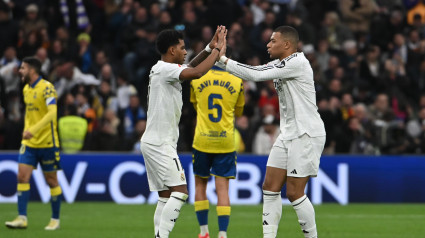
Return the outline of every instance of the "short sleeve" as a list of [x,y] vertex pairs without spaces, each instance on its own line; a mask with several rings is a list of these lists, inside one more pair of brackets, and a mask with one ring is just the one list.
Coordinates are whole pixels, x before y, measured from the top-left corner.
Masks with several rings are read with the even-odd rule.
[[48,84],[43,91],[43,98],[45,99],[46,103],[46,105],[49,105],[56,104],[56,100],[57,96],[56,91],[53,85],[52,84]]
[[167,79],[167,81],[172,82],[181,82],[179,77],[182,71],[188,67],[187,65],[173,64],[168,64],[167,66],[163,68],[163,78]]

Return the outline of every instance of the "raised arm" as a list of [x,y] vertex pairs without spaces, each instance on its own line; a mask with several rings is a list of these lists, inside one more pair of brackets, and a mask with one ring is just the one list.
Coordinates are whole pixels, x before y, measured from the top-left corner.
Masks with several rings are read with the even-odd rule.
[[207,58],[200,63],[195,67],[194,68],[190,68],[190,67],[185,69],[180,73],[179,78],[181,81],[188,80],[196,79],[202,77],[206,72],[207,74],[208,70],[212,68],[219,56],[220,50],[226,43],[226,39],[225,38],[227,34],[227,29],[223,26],[219,29],[218,36],[218,40],[217,45],[212,51]]
[[217,47],[218,40],[218,36],[219,32],[220,31],[222,26],[217,26],[216,32],[215,33],[212,39],[205,49],[200,52],[197,56],[190,61],[188,65],[191,67],[195,67],[198,65],[209,56],[213,49]]

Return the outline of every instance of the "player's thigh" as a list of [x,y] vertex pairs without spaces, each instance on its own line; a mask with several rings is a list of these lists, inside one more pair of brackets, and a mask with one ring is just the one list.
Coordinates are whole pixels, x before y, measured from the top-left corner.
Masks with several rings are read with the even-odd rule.
[[320,161],[321,154],[325,143],[325,137],[311,137],[305,134],[298,138],[288,142],[289,153],[288,156],[288,162],[287,166],[288,176],[295,177],[316,177],[318,172]]
[[282,169],[287,169],[288,155],[288,149],[282,139],[281,141],[279,137],[275,142],[268,157],[267,163],[267,167],[272,167]]
[[[43,148],[37,149],[37,158],[44,173],[51,173],[56,174],[56,171],[62,169],[61,167],[60,160],[60,153],[59,148],[55,147],[51,147],[53,148]],[[50,177],[49,175],[49,179],[53,179],[57,176],[55,175],[51,175]]]
[[263,190],[275,192],[280,192],[283,186],[286,182],[287,176],[287,170],[273,167],[266,166],[266,173],[265,178],[263,184]]
[[36,149],[32,148],[22,144],[20,148],[18,160],[19,165],[20,164],[24,164],[33,167],[33,169],[36,169],[37,167],[37,162],[38,164],[37,158]]
[[192,159],[193,165],[193,171],[195,176],[207,179],[208,178],[210,177],[211,168],[214,157],[207,153],[193,149]]
[[292,202],[299,198],[303,196],[305,192],[305,188],[307,183],[308,182],[310,177],[293,177],[289,176],[287,177],[286,188],[286,194],[289,200]]
[[151,191],[159,191],[166,190],[169,188],[178,186],[182,185],[186,186],[186,180],[185,175],[176,150],[172,146],[168,145],[164,145],[156,146],[141,142],[141,148],[145,163],[145,165],[148,177],[148,180]]
[[236,176],[236,161],[237,159],[236,152],[231,152],[229,153],[211,154],[214,155],[214,156],[212,164],[211,173],[213,175],[216,177],[221,177],[229,179],[234,179]]

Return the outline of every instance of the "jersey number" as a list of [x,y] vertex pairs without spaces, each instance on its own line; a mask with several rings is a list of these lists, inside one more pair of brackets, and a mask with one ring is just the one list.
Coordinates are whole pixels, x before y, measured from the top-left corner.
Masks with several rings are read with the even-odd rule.
[[208,98],[208,110],[217,109],[217,117],[214,117],[214,114],[210,113],[209,115],[208,113],[209,119],[213,122],[218,122],[221,120],[222,116],[222,107],[218,104],[214,104],[214,99],[222,99],[222,95],[220,94],[210,94]]
[[180,171],[180,169],[178,159],[174,158],[172,159],[175,161],[176,165],[178,171]]

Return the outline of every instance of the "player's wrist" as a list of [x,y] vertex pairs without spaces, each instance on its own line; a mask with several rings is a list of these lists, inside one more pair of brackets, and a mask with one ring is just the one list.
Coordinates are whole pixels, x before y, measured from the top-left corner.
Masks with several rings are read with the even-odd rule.
[[213,52],[212,51],[212,50],[209,45],[210,44],[207,44],[204,50],[209,53]]
[[219,62],[225,64],[227,64],[228,59],[229,58],[224,55],[220,57]]

